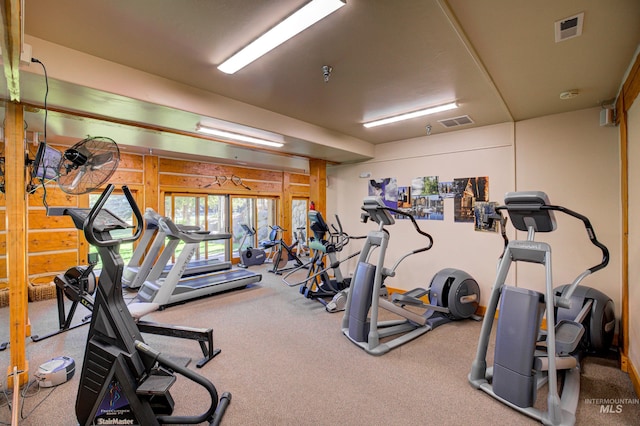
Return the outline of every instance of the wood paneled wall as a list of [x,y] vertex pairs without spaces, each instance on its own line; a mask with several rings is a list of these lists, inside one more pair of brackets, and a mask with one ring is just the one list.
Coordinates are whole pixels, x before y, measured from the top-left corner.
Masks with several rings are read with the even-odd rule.
[[[278,205],[279,225],[287,230],[282,237],[286,242],[292,239],[290,210],[292,198],[297,197],[302,198],[310,196],[310,180],[309,175],[291,173],[213,163],[208,163],[164,158],[160,158],[158,168],[158,179],[160,191],[160,200],[158,204],[162,204],[162,195],[166,192],[176,192],[218,194],[228,194],[245,196],[278,197]],[[234,176],[241,179],[243,185],[235,184],[232,179]],[[224,180],[226,177],[226,181],[222,184],[216,183]]]
[[[243,195],[248,196],[266,196],[278,198],[279,224],[286,229],[291,229],[290,207],[292,197],[309,197],[309,175],[240,167],[206,162],[189,161],[125,153],[121,153],[121,159],[118,169],[109,181],[117,186],[128,184],[141,208],[151,207],[158,211],[163,209],[163,193],[170,192]],[[41,186],[28,195],[27,241],[28,273],[29,279],[52,277],[75,265],[87,263],[88,246],[83,234],[75,228],[69,216],[47,216],[43,200],[45,192]],[[70,195],[62,191],[54,181],[46,184],[46,201],[49,206],[64,207],[88,207],[89,195]],[[6,259],[5,197],[0,193],[0,288],[7,288]],[[249,189],[232,182],[231,176],[238,176]],[[224,185],[213,184],[217,177],[227,177]],[[29,146],[30,158],[34,158],[37,145]],[[284,239],[291,239],[291,235],[285,235]],[[63,151],[65,147],[53,146]]]

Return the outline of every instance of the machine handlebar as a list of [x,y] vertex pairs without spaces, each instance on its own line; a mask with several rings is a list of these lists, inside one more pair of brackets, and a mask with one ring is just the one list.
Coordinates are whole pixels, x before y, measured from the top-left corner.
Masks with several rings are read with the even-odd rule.
[[391,212],[401,215],[407,216],[411,221],[415,230],[421,235],[427,238],[429,242],[427,246],[419,249],[414,250],[413,254],[421,252],[426,251],[432,248],[433,244],[433,240],[432,236],[428,233],[422,230],[419,226],[413,215],[403,211],[386,206],[381,206],[381,208],[385,209]]
[[[431,235],[421,229],[414,217],[410,213],[393,208],[385,205],[381,198],[377,197],[367,197],[362,208],[365,212],[362,217],[365,222],[370,218],[381,226],[378,230],[388,233],[390,232],[383,226],[392,224],[395,222],[393,218],[389,213],[390,212],[409,217],[416,232],[428,239],[428,243],[426,246],[410,251],[397,260],[386,276],[391,276],[404,259],[415,254],[427,251],[433,247],[433,239]],[[384,214],[379,213],[383,210]]]
[[101,240],[96,237],[94,225],[107,200],[114,189],[114,185],[109,183],[85,219],[83,226],[84,233],[87,240],[90,244],[99,247],[105,247],[110,246],[124,242],[135,241],[140,237],[143,229],[143,217],[129,189],[125,184],[122,189],[128,202],[131,207],[136,220],[135,232],[129,237],[118,239]]
[[606,267],[609,262],[609,251],[607,247],[597,239],[594,229],[589,220],[586,216],[564,207],[555,205],[537,204],[526,204],[524,205],[501,206],[496,208],[496,212],[500,214],[503,227],[502,235],[505,242],[505,250],[508,243],[508,239],[504,230],[504,223],[506,223],[506,219],[502,217],[501,210],[514,211],[544,211],[542,210],[557,211],[563,213],[582,221],[590,241],[594,245],[600,249],[603,257],[599,263],[589,268],[579,275],[567,288],[562,295],[555,298],[555,304],[560,307],[566,308],[570,308],[570,300],[575,290],[579,284],[585,277]]
[[[589,220],[586,216],[564,207],[555,205],[531,205],[517,206],[500,206],[496,208],[496,212],[500,213],[501,217],[501,223],[506,223],[506,219],[502,217],[501,210],[514,211],[522,210],[525,211],[539,210],[540,211],[545,210],[558,211],[578,219],[582,221],[591,243],[600,249],[602,253],[602,257],[601,262],[589,268],[588,269],[591,274],[607,266],[609,261],[609,253],[608,248],[597,239],[595,232]],[[505,240],[505,247],[509,240],[503,231],[502,235]]]
[[187,368],[181,366],[163,355],[143,342],[136,340],[135,345],[136,349],[140,352],[156,361],[161,365],[181,375],[205,388],[211,399],[211,403],[207,411],[198,415],[190,416],[158,416],[157,419],[162,424],[196,424],[216,418],[221,418],[223,413],[231,399],[231,394],[225,392],[222,396],[221,402],[219,404],[217,390],[211,381]]

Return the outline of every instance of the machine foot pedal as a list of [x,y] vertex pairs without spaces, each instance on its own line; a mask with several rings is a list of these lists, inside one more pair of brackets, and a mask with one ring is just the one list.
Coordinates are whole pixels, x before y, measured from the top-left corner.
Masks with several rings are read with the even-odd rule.
[[176,379],[175,375],[167,375],[152,374],[148,378],[144,380],[136,390],[136,394],[141,395],[154,396],[161,395],[166,395],[168,392],[170,387],[175,383]]
[[555,328],[556,352],[559,354],[570,354],[575,350],[583,336],[585,331],[584,327],[582,324],[572,321],[562,320],[558,322]]
[[424,302],[419,298],[428,294],[428,290],[421,288],[416,288],[404,293],[392,293],[392,302],[394,303],[408,305],[419,306],[423,306]]

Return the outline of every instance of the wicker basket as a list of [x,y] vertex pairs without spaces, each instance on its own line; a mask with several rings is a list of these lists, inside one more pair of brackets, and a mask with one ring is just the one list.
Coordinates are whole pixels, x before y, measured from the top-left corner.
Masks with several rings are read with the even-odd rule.
[[28,286],[28,298],[30,302],[35,302],[55,298],[56,296],[56,286],[52,279],[52,276],[44,276],[40,277],[32,278]]

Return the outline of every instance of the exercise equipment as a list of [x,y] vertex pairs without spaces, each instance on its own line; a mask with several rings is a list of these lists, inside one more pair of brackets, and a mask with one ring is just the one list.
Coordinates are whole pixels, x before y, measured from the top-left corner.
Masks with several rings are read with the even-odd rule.
[[[56,286],[56,295],[59,329],[51,333],[42,336],[38,335],[31,336],[32,341],[38,342],[87,324],[91,318],[91,314],[84,316],[79,323],[72,325],[74,316],[79,303],[92,312],[95,304],[94,297],[97,282],[93,269],[98,259],[87,266],[76,266],[69,269],[63,274],[58,274],[54,279]],[[131,303],[126,306],[135,321],[141,333],[153,334],[198,341],[204,357],[195,364],[199,369],[220,353],[220,349],[214,349],[213,332],[212,328],[201,328],[163,324],[142,320],[143,317],[159,309],[158,304],[148,303]],[[65,295],[72,303],[67,314],[65,307]]]
[[[97,281],[93,269],[97,262],[95,261],[86,266],[76,266],[69,269],[63,274],[59,274],[54,277],[54,282],[56,286],[56,298],[58,314],[58,321],[59,329],[51,333],[44,335],[32,335],[31,339],[35,342],[41,341],[65,332],[87,324],[91,317],[91,315],[84,316],[79,324],[72,325],[73,320],[78,304],[82,305],[92,312],[94,304],[93,295],[95,291]],[[72,303],[67,314],[65,306],[65,295]],[[48,215],[57,215],[51,208]]]
[[[127,424],[156,425],[169,423],[178,424],[193,424],[205,422],[218,425],[231,398],[230,394],[224,393],[219,402],[216,388],[209,380],[174,362],[145,343],[123,299],[121,281],[124,264],[118,252],[121,243],[135,240],[141,236],[143,219],[130,191],[126,186],[122,188],[136,219],[136,227],[132,236],[113,240],[111,231],[132,228],[103,207],[114,188],[110,183],[92,209],[66,208],[65,212],[73,218],[75,226],[83,231],[89,243],[97,248],[103,265],[97,290],[93,313],[87,341],[76,402],[75,412],[80,425],[104,424]],[[170,388],[176,379],[176,373],[205,388],[211,399],[206,410],[199,415],[189,416],[171,416],[175,403],[170,393]]]
[[260,240],[258,244],[258,248],[264,250],[267,255],[265,261],[266,262],[272,262],[276,252],[275,248],[278,246],[280,238],[281,228],[277,226],[269,226],[270,230],[267,240]]
[[[273,232],[274,229],[280,237],[276,242],[274,249],[274,254],[272,259],[273,267],[267,271],[280,275],[285,271],[289,271],[296,268],[305,266],[304,264],[297,255],[295,251],[298,243],[296,239],[291,245],[287,245],[281,237],[282,233],[287,230],[277,225],[270,226]],[[291,266],[290,262],[294,262]]]
[[[159,227],[169,241],[152,268],[147,278],[140,288],[134,300],[138,302],[144,302],[157,303],[161,309],[167,306],[237,288],[243,287],[261,280],[261,275],[245,269],[234,268],[205,274],[185,276],[184,272],[194,252],[202,242],[232,238],[230,233],[186,232],[178,227],[172,220],[163,216],[158,222]],[[180,241],[186,243],[164,279],[162,276],[164,269],[169,263]]]
[[[166,234],[159,225],[159,221],[164,218],[153,209],[147,208],[144,213],[145,227],[143,234],[129,262],[124,268],[122,280],[123,287],[134,290],[140,288],[149,275],[161,251],[168,248],[172,255],[180,241],[175,239],[168,242],[165,247]],[[229,269],[231,268],[231,262],[213,258],[207,259],[189,260],[182,276],[188,276],[204,274]],[[199,226],[175,225],[185,232],[202,232]],[[173,266],[171,263],[167,263],[161,272],[160,278],[165,278]],[[194,245],[189,248],[194,252],[199,246]]]
[[[300,287],[300,293],[309,298],[316,299],[322,302],[325,298],[332,297],[337,293],[345,288],[349,287],[350,277],[344,277],[339,267],[340,263],[337,258],[337,254],[348,244],[349,236],[343,232],[341,224],[337,215],[336,218],[339,228],[335,234],[331,233],[329,226],[325,221],[321,213],[312,209],[308,213],[309,224],[314,236],[310,242],[309,246],[313,253],[309,275],[316,277],[312,280],[308,280],[305,284]],[[334,277],[332,279],[328,273],[328,269],[332,269]],[[328,259],[329,267],[325,268],[325,258]]]
[[[305,280],[292,284],[286,283],[290,286],[299,286],[299,291],[304,297],[318,301],[330,312],[336,312],[344,310],[344,303],[339,303],[338,299],[330,300],[349,287],[351,278],[343,276],[339,265],[360,253],[358,252],[351,255],[342,261],[338,260],[337,255],[349,242],[350,236],[344,232],[339,217],[335,216],[338,227],[333,234],[320,212],[311,209],[308,213],[310,228],[314,234],[309,244],[309,248],[314,253],[309,263],[309,271]],[[343,298],[339,300],[346,300],[346,292]],[[330,276],[329,271],[333,272],[333,277]],[[282,279],[287,283],[286,276]]]
[[[504,205],[495,209],[499,214],[506,209],[514,228],[527,233],[526,239],[509,242],[504,232],[505,247],[500,259],[496,278],[482,326],[476,355],[468,378],[472,386],[483,391],[512,408],[547,425],[574,425],[580,391],[580,360],[586,353],[607,351],[612,341],[615,327],[614,302],[598,290],[579,285],[585,278],[606,266],[609,260],[609,251],[596,237],[595,231],[586,217],[564,207],[551,205],[544,191],[507,192]],[[589,239],[602,253],[602,261],[579,274],[570,285],[564,285],[554,290],[552,281],[551,248],[549,244],[535,240],[536,233],[556,231],[555,211],[582,221]],[[543,293],[526,288],[506,285],[505,281],[512,263],[519,261],[542,265],[545,270],[545,289]],[[487,367],[487,353],[495,315],[499,307],[499,316],[497,321],[493,367]],[[534,407],[538,390],[547,383],[547,409]],[[541,330],[542,315],[546,313],[546,331]],[[562,383],[562,392],[558,391],[558,383]]]
[[[450,268],[442,270],[434,276],[428,289],[417,288],[401,294],[397,293],[392,295],[392,301],[379,297],[386,278],[395,276],[395,272],[400,263],[409,256],[429,250],[433,244],[432,236],[420,229],[413,215],[386,206],[380,197],[372,196],[364,199],[362,217],[365,222],[370,219],[378,224],[378,229],[368,233],[348,292],[345,311],[342,323],[342,332],[347,338],[370,354],[381,355],[439,326],[454,320],[473,318],[478,319],[475,315],[480,298],[479,286],[471,276],[463,271]],[[427,245],[406,253],[389,269],[384,266],[386,252],[390,236],[386,227],[394,224],[395,220],[390,213],[400,214],[409,218],[417,232],[428,240]],[[380,307],[403,318],[398,320],[378,321]],[[377,260],[375,264],[369,263],[372,253],[377,248]],[[429,296],[429,304],[420,299],[425,296]],[[415,308],[426,309],[422,314],[416,312]],[[398,336],[391,339],[383,340],[391,336]]]
[[266,255],[265,250],[258,248],[254,248],[250,243],[245,250],[242,248],[247,238],[251,241],[256,234],[255,228],[251,228],[245,224],[241,224],[244,234],[242,239],[238,248],[239,256],[241,260],[239,267],[245,268],[252,266],[263,264],[266,260]]

